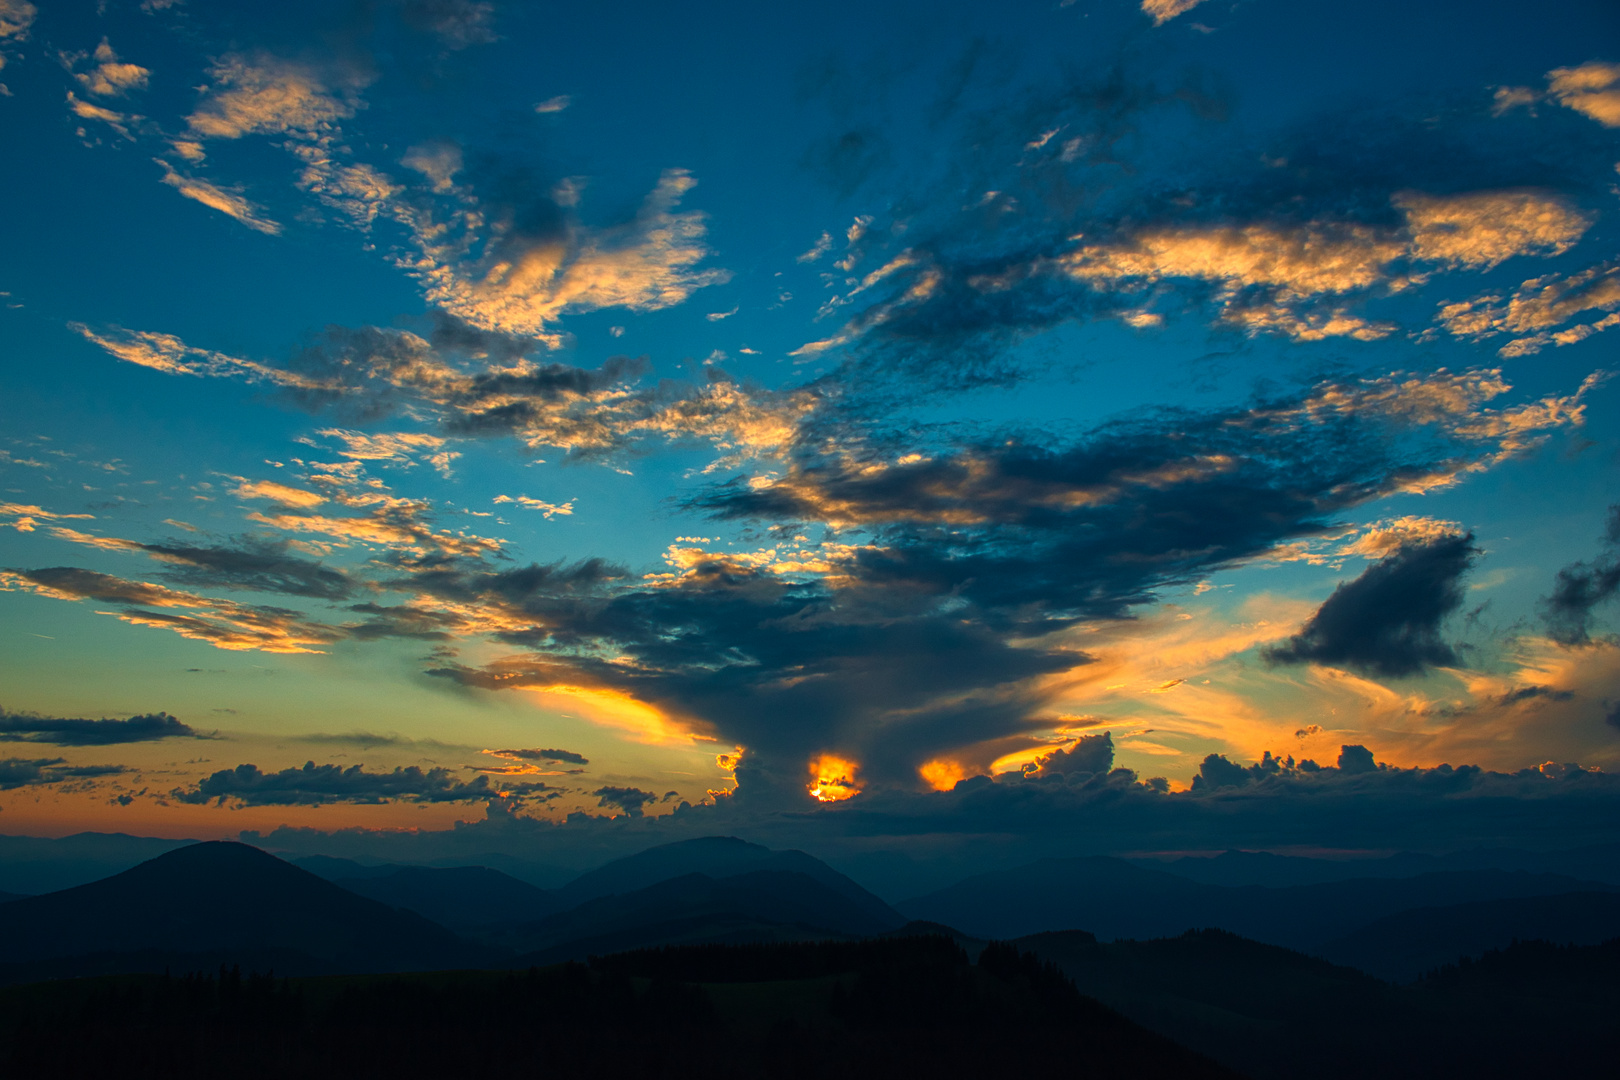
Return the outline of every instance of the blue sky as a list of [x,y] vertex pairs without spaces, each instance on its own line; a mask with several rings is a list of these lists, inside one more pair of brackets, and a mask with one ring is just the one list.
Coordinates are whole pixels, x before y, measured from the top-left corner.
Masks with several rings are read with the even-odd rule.
[[0,581],[8,660],[0,669],[0,829],[226,836],[242,829],[445,829],[462,820],[739,828],[813,810],[846,823],[864,805],[962,821],[974,786],[1082,789],[1043,829],[1098,792],[1186,807],[1212,795],[1369,783],[1340,748],[1367,747],[1396,786],[1467,764],[1538,804],[1620,768],[1612,594],[1620,588],[1615,473],[1620,20],[1608,3],[1339,4],[1163,0],[975,5],[522,5],[449,0],[278,6],[0,0],[0,111],[11,147],[0,233]]

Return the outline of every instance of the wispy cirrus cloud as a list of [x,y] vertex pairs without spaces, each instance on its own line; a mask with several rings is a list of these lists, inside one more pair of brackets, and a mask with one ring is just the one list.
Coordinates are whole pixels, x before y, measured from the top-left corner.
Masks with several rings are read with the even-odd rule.
[[56,599],[74,601],[92,600],[119,607],[111,613],[126,623],[169,629],[187,638],[232,651],[257,650],[276,653],[313,653],[345,636],[341,630],[310,621],[300,613],[283,608],[243,604],[75,567],[49,567],[34,570],[0,569],[0,590],[23,590]]
[[241,192],[226,189],[210,182],[180,173],[162,159],[155,159],[164,170],[162,182],[174,188],[182,195],[235,219],[255,231],[269,235],[279,235],[283,226],[264,214],[262,208],[245,197]]
[[360,587],[356,580],[343,571],[292,553],[289,543],[257,537],[241,537],[228,544],[144,543],[122,538],[94,536],[59,526],[52,531],[58,538],[96,548],[142,554],[173,568],[164,576],[192,587],[218,587],[331,600],[347,598]]

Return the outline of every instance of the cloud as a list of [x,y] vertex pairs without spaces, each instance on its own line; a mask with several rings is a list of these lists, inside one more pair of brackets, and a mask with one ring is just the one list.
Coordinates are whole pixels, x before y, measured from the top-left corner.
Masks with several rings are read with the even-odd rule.
[[297,186],[317,196],[322,203],[343,214],[351,225],[363,230],[369,228],[388,205],[402,190],[391,178],[369,165],[362,163],[345,164],[333,157],[333,148],[326,140],[321,143],[289,143],[288,150],[305,164],[297,180]]
[[30,28],[37,15],[37,7],[26,0],[0,0],[0,41],[11,39],[19,42],[27,40]]
[[0,742],[18,742],[41,743],[62,746],[100,746],[152,741],[175,737],[208,738],[165,712],[133,716],[127,719],[72,719],[0,712]]
[[190,586],[231,588],[332,600],[348,598],[359,586],[346,572],[289,553],[289,543],[252,537],[239,538],[230,545],[149,544],[123,539],[90,536],[70,529],[56,528],[52,532],[60,538],[98,548],[144,554],[177,568],[164,576]]
[[557,113],[565,110],[571,105],[571,97],[567,95],[558,95],[538,103],[534,107],[534,112],[542,114]]
[[1455,534],[1418,543],[1411,543],[1367,569],[1356,580],[1340,584],[1300,632],[1285,643],[1262,651],[1268,661],[1285,664],[1315,662],[1395,677],[1419,674],[1431,666],[1454,666],[1459,663],[1455,651],[1440,638],[1441,622],[1461,607],[1463,596],[1461,580],[1479,554],[1471,534]]
[[[53,598],[74,601],[90,599],[123,607],[111,614],[130,624],[167,628],[185,637],[232,651],[257,650],[278,653],[305,653],[322,651],[315,647],[342,639],[344,631],[310,621],[300,613],[277,607],[240,604],[74,567],[51,567],[34,570],[0,570],[0,590],[22,589]],[[186,614],[174,609],[191,609]]]
[[1592,61],[1574,68],[1559,68],[1548,72],[1548,94],[1561,104],[1585,115],[1607,127],[1620,127],[1620,65]]
[[291,387],[309,387],[309,382],[301,376],[266,365],[210,350],[190,346],[174,335],[145,331],[134,331],[115,326],[100,334],[81,323],[69,322],[68,328],[121,360],[169,374],[220,377],[239,377],[254,381],[264,381]]
[[404,0],[401,10],[407,24],[436,34],[449,49],[456,50],[496,41],[497,37],[492,28],[494,4],[472,0]]
[[1159,26],[1172,19],[1191,10],[1200,4],[1204,0],[1141,0],[1141,10],[1153,19],[1155,26]]
[[0,517],[10,517],[14,519],[7,525],[19,532],[34,532],[41,520],[94,519],[94,514],[64,514],[47,511],[38,506],[29,504],[0,503]]
[[24,759],[20,758],[0,759],[0,790],[11,790],[22,787],[54,784],[78,780],[92,780],[129,771],[125,767],[114,765],[99,765],[77,766],[69,765],[61,758]]
[[362,764],[346,768],[331,764],[316,765],[312,760],[303,766],[266,774],[250,763],[212,773],[192,787],[175,789],[172,796],[183,803],[223,805],[228,801],[247,806],[278,805],[378,804],[391,802],[436,803],[487,801],[511,798],[520,801],[525,796],[553,789],[540,782],[494,783],[484,774],[467,783],[456,780],[448,768],[396,767],[392,772],[368,773]]
[[697,267],[709,254],[704,213],[675,209],[696,182],[685,170],[667,170],[631,222],[604,229],[589,229],[565,214],[567,208],[550,200],[540,207],[490,207],[479,220],[486,222],[483,234],[448,234],[444,224],[419,217],[416,230],[422,246],[421,258],[403,265],[422,282],[428,300],[481,329],[530,335],[560,343],[553,328],[563,314],[619,306],[636,311],[654,311],[681,303],[695,290],[729,280],[729,271]]
[[405,862],[468,857],[491,851],[532,852],[539,843],[555,858],[584,866],[677,840],[745,832],[755,843],[813,851],[886,895],[913,895],[994,866],[1049,857],[1225,849],[1462,850],[1499,845],[1530,847],[1558,835],[1566,846],[1609,843],[1615,810],[1620,807],[1620,777],[1559,762],[1501,772],[1464,764],[1409,769],[1375,760],[1371,771],[1356,771],[1366,760],[1350,750],[1349,769],[1268,755],[1255,763],[1225,760],[1233,784],[1172,793],[1125,770],[1044,777],[1018,772],[968,778],[943,792],[870,788],[849,800],[774,810],[731,796],[654,817],[572,814],[562,826],[495,813],[451,830],[317,830],[283,827],[268,835],[246,834],[243,839],[282,851],[335,853]]
[[1551,638],[1562,645],[1575,646],[1589,644],[1594,609],[1612,599],[1620,590],[1620,505],[1610,507],[1603,553],[1591,562],[1579,562],[1563,568],[1557,574],[1552,595],[1542,600],[1541,611]]
[[209,182],[180,174],[162,159],[154,159],[164,170],[163,183],[173,187],[184,196],[227,215],[256,231],[269,235],[279,235],[282,228],[280,224],[262,214],[262,209],[239,193],[221,188]]
[[446,442],[444,438],[424,433],[388,433],[370,434],[345,429],[327,428],[317,432],[320,436],[340,441],[344,445],[338,452],[341,456],[355,460],[384,462],[408,468],[415,465],[419,457],[434,466],[442,475],[449,475],[451,462],[461,455],[443,449]]
[[335,90],[327,85],[327,79],[311,66],[261,52],[251,55],[230,52],[214,63],[209,73],[213,83],[186,122],[191,131],[201,138],[237,139],[249,134],[294,134],[308,136],[336,133],[338,122],[353,116],[360,103],[355,95],[357,80],[350,76],[348,85]]
[[629,817],[638,818],[643,816],[645,805],[658,802],[659,798],[655,792],[651,792],[632,787],[616,787],[604,786],[589,794],[598,798],[598,806],[617,808]]
[[1551,330],[1585,312],[1620,309],[1620,267],[1608,262],[1570,274],[1553,274],[1527,280],[1510,294],[1490,293],[1465,301],[1442,304],[1436,319],[1444,329],[1455,336],[1477,341],[1504,334],[1522,335],[1501,348],[1500,354],[1510,357],[1531,354],[1551,345],[1570,345],[1620,322],[1616,313],[1556,334]]
[[549,518],[555,515],[572,515],[574,502],[573,500],[563,504],[555,504],[521,495],[516,497],[501,495],[493,499],[494,504],[513,504],[522,506],[527,509],[540,511],[544,517]]
[[1473,269],[1489,269],[1513,257],[1532,255],[1546,257],[1562,254],[1575,244],[1590,225],[1592,220],[1549,192],[1530,190],[1477,192],[1437,198],[1416,192],[1397,192],[1391,202],[1406,214],[1411,254],[1418,260]]
[[105,37],[92,56],[97,65],[87,72],[76,72],[74,77],[88,92],[101,96],[122,96],[134,90],[146,89],[151,70],[132,63],[120,61]]
[[301,509],[309,509],[328,502],[326,495],[265,480],[243,480],[232,492],[241,499],[266,499],[286,507]]
[[1092,641],[1066,631],[1126,617],[1170,586],[1191,586],[1215,570],[1265,556],[1279,544],[1332,531],[1331,516],[1395,491],[1442,486],[1579,418],[1578,396],[1496,410],[1485,404],[1507,389],[1496,374],[1449,374],[1328,384],[1232,410],[1156,412],[1108,425],[1069,446],[1006,437],[901,459],[858,456],[836,443],[801,448],[783,476],[714,483],[687,504],[718,517],[793,527],[816,523],[865,531],[867,543],[813,543],[740,553],[676,546],[671,573],[637,579],[606,569],[564,577],[557,566],[508,575],[451,571],[416,576],[416,588],[504,622],[496,637],[531,651],[476,667],[446,664],[431,673],[482,689],[619,695],[640,705],[648,731],[682,730],[744,747],[738,797],[775,790],[801,797],[805,764],[828,755],[856,766],[871,789],[916,785],[923,766],[947,761],[969,775],[1014,752],[1041,747],[1053,725],[1049,703],[1096,661]]
[[564,763],[583,766],[589,763],[585,757],[575,752],[559,749],[501,749],[484,751],[495,756],[520,761]]

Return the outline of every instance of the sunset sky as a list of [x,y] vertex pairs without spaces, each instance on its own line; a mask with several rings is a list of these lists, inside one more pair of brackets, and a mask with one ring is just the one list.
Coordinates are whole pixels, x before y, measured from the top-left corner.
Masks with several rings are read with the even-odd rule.
[[[1262,845],[1264,829],[1176,838],[1174,807],[1263,800],[1276,821],[1320,822],[1358,806],[1325,793],[1538,808],[1523,820],[1615,825],[1620,764],[1620,481],[1620,13],[1611,1],[1114,0],[659,5],[394,0],[256,5],[187,0],[0,0],[0,191],[0,833],[233,837],[243,830],[463,830],[528,818],[599,837],[611,819],[642,837],[787,826],[795,836],[1062,832],[1122,805],[1121,847]],[[1395,838],[1299,832],[1276,845],[1392,846]]]

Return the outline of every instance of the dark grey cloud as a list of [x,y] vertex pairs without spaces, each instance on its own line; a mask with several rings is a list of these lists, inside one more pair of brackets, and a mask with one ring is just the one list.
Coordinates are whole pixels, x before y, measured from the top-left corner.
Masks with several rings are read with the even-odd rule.
[[490,777],[481,775],[469,782],[458,781],[447,768],[396,767],[392,772],[366,772],[362,764],[346,768],[333,764],[317,765],[311,761],[302,766],[265,774],[251,763],[215,772],[190,788],[176,788],[171,795],[179,801],[192,804],[236,802],[246,805],[321,805],[337,803],[374,804],[398,801],[422,803],[468,802],[523,797],[553,790],[541,782],[491,783]]
[[1610,507],[1602,554],[1590,562],[1579,562],[1561,569],[1556,576],[1553,593],[1541,601],[1541,610],[1550,638],[1564,645],[1584,645],[1590,641],[1595,609],[1613,599],[1620,590],[1620,504]]
[[63,758],[44,758],[38,759],[6,758],[0,760],[0,790],[10,790],[23,787],[46,785],[78,780],[91,780],[106,776],[121,774],[128,771],[125,767],[116,765],[69,765]]
[[589,763],[587,758],[575,752],[561,749],[534,749],[503,749],[488,751],[495,756],[517,760],[536,762],[556,762],[583,766]]
[[151,741],[175,737],[210,738],[165,712],[133,716],[126,719],[94,719],[46,717],[29,714],[0,713],[0,742],[25,742],[67,746],[99,746]]
[[[742,799],[764,789],[802,792],[807,761],[829,751],[859,761],[865,782],[915,786],[920,766],[942,755],[980,767],[1009,752],[1037,747],[1036,733],[1049,729],[1043,678],[1085,664],[1089,658],[1055,633],[1084,620],[1125,618],[1169,587],[1190,585],[1217,571],[1334,527],[1334,516],[1417,480],[1455,472],[1496,450],[1445,424],[1413,423],[1398,402],[1413,389],[1377,381],[1327,384],[1222,410],[1160,410],[1113,423],[1070,445],[1012,437],[942,449],[917,462],[801,450],[781,477],[768,484],[731,481],[703,490],[686,505],[721,518],[794,528],[827,524],[857,533],[823,576],[784,574],[718,553],[696,557],[678,578],[650,584],[600,562],[496,571],[467,564],[434,565],[408,577],[424,594],[500,612],[507,627],[496,635],[533,655],[478,669],[447,663],[430,672],[476,688],[585,684],[625,692],[696,728],[748,748],[738,777]],[[1367,579],[1374,586],[1394,573],[1395,607],[1378,602],[1358,641],[1345,627],[1346,597],[1331,602],[1308,633],[1312,646],[1360,663],[1373,655],[1385,670],[1404,669],[1414,647],[1425,664],[1453,658],[1429,627],[1448,611],[1474,548],[1463,538],[1402,556]],[[1350,602],[1370,589],[1366,582],[1348,589]]]
[[359,586],[348,574],[317,561],[290,554],[288,542],[243,536],[229,545],[138,544],[131,547],[179,568],[163,575],[167,579],[191,586],[212,587],[268,592],[330,600],[347,599]]
[[1461,581],[1479,554],[1471,534],[1456,535],[1408,545],[1365,570],[1357,579],[1339,585],[1297,635],[1263,653],[1270,662],[1285,664],[1315,662],[1394,677],[1420,674],[1431,666],[1456,665],[1459,661],[1454,649],[1441,638],[1442,621],[1462,606],[1464,596]]
[[1035,778],[1058,777],[1087,777],[1101,774],[1105,775],[1112,771],[1114,755],[1114,747],[1110,731],[1097,735],[1083,736],[1072,745],[1058,750],[1040,759],[1038,768],[1029,774]]
[[659,802],[659,797],[656,793],[631,787],[604,786],[589,793],[598,799],[599,807],[613,807],[632,817],[639,817],[643,815],[645,805]]

